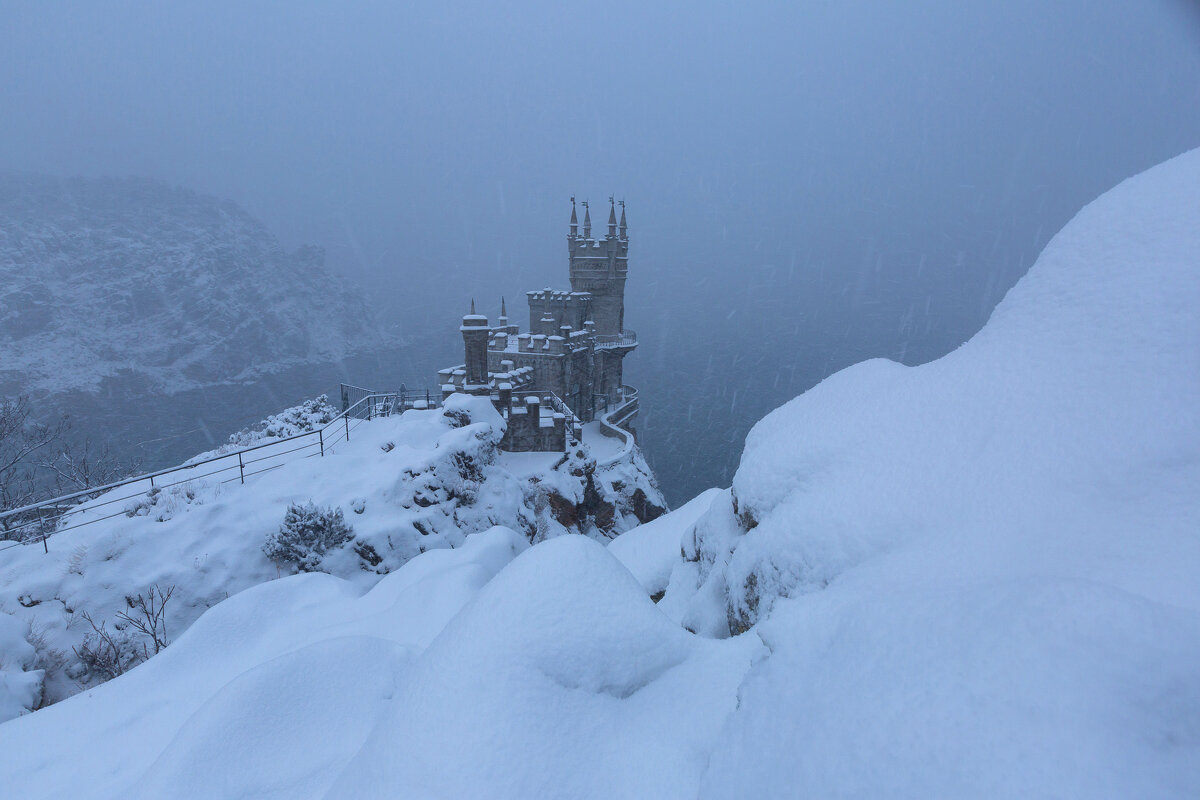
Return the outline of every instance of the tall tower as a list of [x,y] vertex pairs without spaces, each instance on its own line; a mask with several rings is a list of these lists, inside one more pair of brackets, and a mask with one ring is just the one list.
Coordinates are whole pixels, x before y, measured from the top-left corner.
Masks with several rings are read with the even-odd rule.
[[[567,238],[570,261],[570,280],[573,292],[591,292],[591,314],[597,334],[615,334],[624,331],[624,292],[628,269],[628,234],[623,200],[621,220],[619,227],[615,212],[615,201],[611,196],[607,235],[601,240],[591,239],[590,212],[587,202],[583,203],[585,210],[584,235],[578,236],[576,226],[572,224]],[[575,219],[573,201],[572,220]]]

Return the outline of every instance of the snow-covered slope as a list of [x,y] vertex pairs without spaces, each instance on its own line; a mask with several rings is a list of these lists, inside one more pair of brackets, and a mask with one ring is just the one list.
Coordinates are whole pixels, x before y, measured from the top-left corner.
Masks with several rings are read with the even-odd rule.
[[[1197,150],[1133,179],[1087,207],[1055,240],[976,338],[946,359],[914,369],[875,361],[847,370],[764,419],[751,435],[733,489],[710,494],[607,549],[581,536],[563,536],[526,548],[524,537],[500,527],[465,540],[463,548],[420,554],[367,592],[335,577],[302,575],[260,585],[212,608],[161,656],[94,690],[0,726],[1,783],[19,797],[595,797],[1194,797],[1200,794],[1200,552],[1200,285],[1194,263],[1200,248],[1200,154]],[[670,570],[668,589],[657,606],[649,597]]]
[[[291,502],[335,509],[352,528],[352,538],[315,559],[314,566],[366,589],[422,552],[461,546],[470,535],[502,523],[532,543],[573,531],[605,541],[662,509],[663,501],[639,450],[609,467],[598,468],[586,443],[570,453],[503,453],[495,449],[505,424],[488,400],[455,395],[443,410],[413,411],[356,425],[350,442],[340,441],[325,458],[271,457],[250,469],[279,466],[238,483],[224,483],[225,473],[134,497],[115,507],[117,516],[51,536],[48,555],[39,544],[0,550],[0,682],[0,722],[37,703],[40,684],[30,673],[46,669],[44,702],[52,702],[108,679],[113,671],[80,655],[81,645],[100,645],[89,619],[106,626],[134,664],[146,655],[139,648],[154,645],[117,615],[129,612],[138,595],[173,589],[166,613],[167,638],[178,636],[206,610],[245,588],[295,572],[295,562],[273,563],[263,551],[268,537],[279,530]],[[294,422],[313,415],[308,405],[271,418],[266,431],[286,435],[297,431]],[[72,520],[112,516],[115,506],[103,505]],[[131,486],[94,499],[92,506],[138,491]],[[291,450],[293,444],[253,452],[252,457]],[[252,435],[233,436],[242,445],[254,443]]]
[[763,419],[750,434],[730,498],[714,504],[684,543],[688,561],[676,567],[666,598],[687,626],[719,637],[753,624],[773,654],[746,678],[739,707],[715,748],[703,797],[779,796],[800,785],[814,796],[993,796],[1152,797],[1200,795],[1200,384],[1200,151],[1194,151],[1128,181],[1084,209],[1053,241],[976,337],[945,359],[916,368],[871,361],[846,370]]
[[375,331],[362,298],[325,271],[321,249],[309,247],[286,253],[272,234],[235,204],[151,181],[134,179],[60,179],[16,173],[0,173],[0,385],[23,393],[97,389],[105,378],[136,382],[140,391],[170,391],[247,379],[300,363],[333,361],[367,346]]

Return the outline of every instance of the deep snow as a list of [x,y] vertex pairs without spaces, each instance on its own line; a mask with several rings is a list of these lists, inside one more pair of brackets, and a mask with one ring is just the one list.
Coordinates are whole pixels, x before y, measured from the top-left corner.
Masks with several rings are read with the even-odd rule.
[[[486,399],[455,396],[447,400],[445,411],[458,410],[470,424],[459,427],[440,410],[416,410],[357,424],[350,439],[329,447],[325,458],[282,455],[296,446],[291,442],[254,451],[254,470],[278,466],[237,483],[236,460],[231,484],[224,473],[84,513],[98,517],[126,508],[126,514],[51,536],[47,555],[39,544],[0,550],[0,722],[36,706],[42,696],[38,671],[46,667],[44,700],[52,703],[106,678],[84,668],[74,651],[92,632],[84,613],[114,631],[131,598],[153,587],[175,590],[167,608],[168,637],[178,636],[206,610],[245,588],[292,573],[292,566],[272,563],[262,551],[267,538],[277,531],[291,502],[341,509],[354,540],[326,554],[318,567],[366,589],[423,551],[460,546],[472,534],[503,523],[534,542],[573,531],[603,539],[639,524],[632,501],[638,490],[660,505],[664,503],[639,451],[608,467],[595,469],[588,442],[598,439],[603,453],[611,449],[610,439],[592,435],[566,459],[562,453],[506,453],[495,450],[505,424]],[[583,511],[588,479],[613,512],[610,531],[601,531]],[[297,423],[318,415],[300,407],[266,420],[265,431],[284,436],[298,432]],[[98,497],[91,505],[138,492],[135,485]],[[240,447],[269,440],[260,434],[231,436]],[[134,635],[129,645],[140,647],[143,638]]]
[[[525,538],[501,527],[466,538],[460,548],[418,555],[370,590],[328,575],[301,575],[259,585],[216,605],[161,655],[106,685],[0,726],[1,781],[19,797],[604,797],[1194,797],[1200,795],[1200,341],[1199,150],[1129,180],[1087,207],[1054,240],[978,336],[948,357],[916,369],[875,361],[844,371],[763,419],[750,436],[732,490],[716,491],[606,547],[569,535],[527,547]],[[667,580],[666,594],[656,606],[649,596]]]

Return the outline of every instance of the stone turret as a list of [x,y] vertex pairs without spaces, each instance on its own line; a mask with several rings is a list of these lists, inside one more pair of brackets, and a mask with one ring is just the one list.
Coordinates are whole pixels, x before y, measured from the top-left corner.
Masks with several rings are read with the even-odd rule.
[[465,362],[464,390],[476,393],[486,392],[489,383],[487,360],[489,334],[488,317],[476,314],[474,301],[472,300],[470,314],[463,316],[460,328],[464,342]]

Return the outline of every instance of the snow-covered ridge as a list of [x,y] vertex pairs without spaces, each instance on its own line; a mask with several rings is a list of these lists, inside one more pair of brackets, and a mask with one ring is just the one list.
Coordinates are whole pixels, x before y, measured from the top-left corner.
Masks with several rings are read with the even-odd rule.
[[[168,638],[180,634],[205,610],[241,589],[296,571],[296,563],[273,563],[264,551],[268,538],[279,531],[290,502],[338,510],[353,532],[348,541],[305,560],[304,568],[323,570],[366,588],[424,551],[462,546],[470,535],[502,523],[532,543],[573,531],[605,540],[661,513],[664,502],[638,450],[600,470],[586,443],[568,453],[505,453],[497,450],[504,424],[487,399],[453,396],[443,409],[407,411],[402,415],[357,422],[351,441],[340,441],[321,458],[285,457],[277,468],[249,476],[245,485],[225,482],[225,473],[134,497],[126,503],[125,514],[51,536],[47,555],[39,544],[0,551],[0,645],[0,678],[13,684],[0,692],[8,714],[60,699],[110,677],[75,651],[97,639],[88,617],[116,632],[132,664],[146,656],[137,649],[151,641],[131,630],[122,617],[141,594],[174,588],[167,610]],[[230,438],[240,445],[253,444],[255,436],[294,434],[300,426],[327,419],[333,410],[312,402],[269,418],[260,434],[242,433]],[[109,516],[114,506],[105,505],[94,512],[81,511],[78,518]],[[44,694],[29,673],[46,670]],[[103,494],[82,507],[103,504],[109,497]],[[110,494],[129,494],[125,487]]]
[[779,796],[800,785],[813,796],[1191,797],[1200,794],[1200,472],[1200,224],[1200,151],[1193,151],[1127,181],[1082,210],[1054,239],[977,336],[948,356],[917,368],[877,360],[846,369],[764,418],[750,433],[732,491],[718,498],[687,534],[661,607],[692,629],[718,638],[748,630],[772,648],[772,656],[746,676],[739,707],[714,748],[702,797]]
[[243,381],[301,363],[333,361],[365,348],[375,329],[361,295],[325,271],[323,251],[313,246],[287,253],[265,227],[235,204],[148,180],[60,178],[0,172],[0,383],[25,393],[96,389],[105,378],[135,379],[148,390],[168,392],[218,383]]

